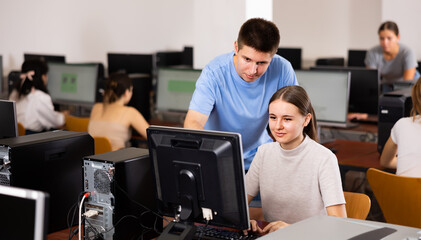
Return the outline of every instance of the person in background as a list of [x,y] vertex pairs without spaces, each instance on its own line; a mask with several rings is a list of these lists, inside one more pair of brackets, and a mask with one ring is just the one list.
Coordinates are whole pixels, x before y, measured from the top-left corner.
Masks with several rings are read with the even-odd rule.
[[219,56],[206,65],[197,81],[195,90],[191,100],[184,124],[184,128],[215,130],[241,133],[244,155],[244,166],[247,171],[259,145],[272,141],[266,130],[267,123],[267,105],[270,97],[276,90],[288,85],[297,85],[296,77],[290,62],[276,54],[280,40],[279,30],[274,23],[260,18],[253,18],[246,21],[240,29],[237,40],[234,44],[234,51]]
[[380,164],[384,167],[396,169],[396,174],[411,177],[421,177],[421,115],[421,79],[420,77],[412,88],[411,96],[413,105],[411,111],[411,116],[399,119],[392,128],[390,136],[383,149],[380,159]]
[[265,221],[270,222],[264,229],[260,228],[255,220],[251,220],[251,227],[253,231],[269,233],[291,224],[316,215],[323,215],[347,217],[339,167],[337,158],[331,151],[317,142],[317,126],[315,113],[306,91],[301,86],[286,86],[275,93],[269,101],[269,128],[276,141],[271,143],[266,143],[259,147],[257,152],[246,175],[246,190],[249,203],[260,192],[262,204],[262,208]]
[[48,65],[44,62],[40,60],[26,60],[22,65],[20,78],[16,83],[8,99],[11,100],[16,101],[17,120],[26,128],[26,134],[31,134],[62,127],[65,123],[65,117],[68,113],[68,111],[59,112],[55,111],[52,101],[47,89],[48,75],[47,77],[48,69]]
[[133,107],[126,106],[129,102],[133,93],[133,88],[132,81],[127,74],[115,73],[109,76],[104,94],[103,103],[96,103],[93,107],[90,115],[90,119],[88,127],[89,134],[94,137],[97,136],[107,137],[111,142],[113,151],[119,149],[129,146],[129,141],[131,137],[131,131],[130,127],[132,127],[146,139],[147,135],[146,130],[149,126],[148,122],[147,122],[139,111]]
[[369,50],[366,55],[365,62],[366,67],[372,69],[378,69],[382,82],[383,92],[385,92],[393,90],[393,83],[397,81],[408,80],[417,80],[421,75],[415,70],[418,64],[414,53],[410,48],[399,42],[400,38],[399,30],[397,24],[391,21],[387,21],[382,23],[378,30],[379,39],[380,45],[374,47]]

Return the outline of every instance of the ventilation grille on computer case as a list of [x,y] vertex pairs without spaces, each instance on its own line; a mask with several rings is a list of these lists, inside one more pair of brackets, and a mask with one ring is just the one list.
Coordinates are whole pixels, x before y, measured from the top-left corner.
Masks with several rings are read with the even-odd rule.
[[94,189],[99,193],[104,194],[108,194],[110,193],[111,181],[112,179],[110,175],[107,171],[108,170],[96,169],[94,173]]

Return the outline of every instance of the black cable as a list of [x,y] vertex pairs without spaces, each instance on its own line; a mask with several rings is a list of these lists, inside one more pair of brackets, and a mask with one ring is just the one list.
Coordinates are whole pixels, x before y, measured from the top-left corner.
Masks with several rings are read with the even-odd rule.
[[[92,229],[95,233],[94,239],[98,239],[99,236],[100,239],[104,239],[102,233],[98,232],[98,231],[88,219],[89,218],[84,217],[84,221],[86,221],[87,222],[89,226],[87,226],[87,228]],[[86,231],[85,234],[85,238],[87,237],[86,235]]]
[[117,181],[114,180],[114,182],[118,189],[123,192],[130,201],[139,206],[152,213],[156,216],[168,222],[171,222],[165,218],[158,213],[155,212],[150,209],[142,204],[138,202],[133,200],[125,190],[121,188],[117,182]]
[[209,223],[209,220],[206,220],[206,222],[205,227],[201,230],[203,231],[200,231],[198,238],[198,240],[202,240],[200,239],[204,236],[203,235],[207,228]]
[[136,216],[132,215],[126,215],[124,216],[118,220],[116,224],[115,224],[109,229],[101,233],[106,233],[112,230],[124,219],[130,217],[137,219],[140,219]]

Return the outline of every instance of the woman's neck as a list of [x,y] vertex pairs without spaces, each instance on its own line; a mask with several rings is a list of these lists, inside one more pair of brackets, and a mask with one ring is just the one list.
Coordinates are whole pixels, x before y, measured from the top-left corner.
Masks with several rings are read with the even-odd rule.
[[397,44],[395,48],[394,48],[389,52],[384,52],[383,54],[385,59],[388,60],[394,59],[397,55],[399,51],[399,45]]

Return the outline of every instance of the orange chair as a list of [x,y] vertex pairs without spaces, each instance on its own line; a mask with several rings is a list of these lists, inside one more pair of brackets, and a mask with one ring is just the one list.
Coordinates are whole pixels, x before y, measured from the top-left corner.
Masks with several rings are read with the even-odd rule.
[[24,136],[26,134],[26,130],[22,123],[18,122],[17,124],[18,128],[18,136]]
[[378,202],[387,223],[389,223],[407,226],[421,228],[421,178],[402,176],[371,168],[367,172],[367,178],[375,197]]
[[112,150],[112,146],[110,141],[107,137],[103,137],[95,136],[97,137],[92,137],[94,138],[95,150],[95,154],[99,154],[109,152],[113,151]]
[[344,192],[345,202],[346,200],[346,205],[347,217],[350,218],[360,219],[365,220],[370,210],[371,206],[371,201],[369,197],[365,194],[361,193],[349,192]]
[[89,117],[79,117],[68,115],[67,114],[66,119],[65,129],[69,131],[80,132],[88,132]]

